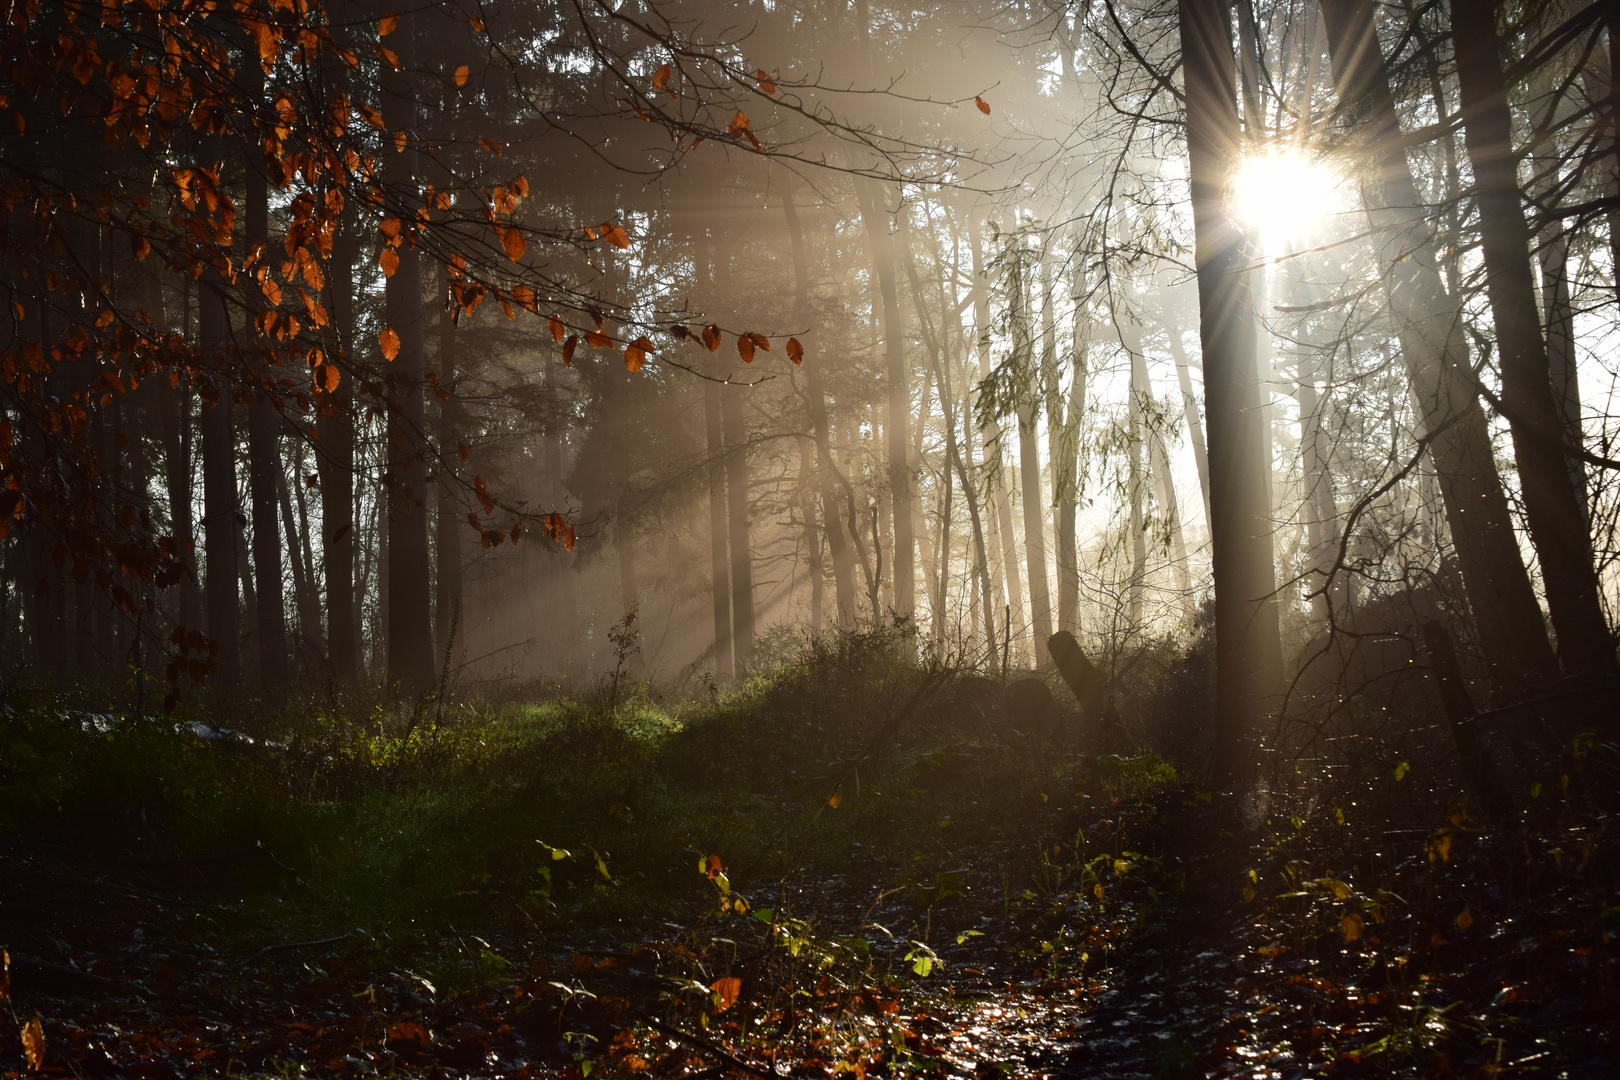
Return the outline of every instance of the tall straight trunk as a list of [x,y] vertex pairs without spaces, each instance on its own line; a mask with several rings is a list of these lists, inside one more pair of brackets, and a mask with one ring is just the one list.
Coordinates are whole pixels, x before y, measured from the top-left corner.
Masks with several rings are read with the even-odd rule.
[[1565,428],[1553,391],[1548,353],[1541,333],[1529,256],[1529,232],[1521,203],[1493,4],[1490,13],[1473,11],[1453,21],[1466,150],[1475,175],[1487,293],[1495,327],[1504,397],[1513,411],[1508,415],[1530,536],[1538,554],[1561,665],[1570,674],[1614,663],[1613,646],[1603,611],[1583,501],[1573,485],[1564,450]]
[[1043,332],[1047,340],[1043,345],[1043,356],[1049,357],[1050,379],[1046,396],[1050,462],[1055,510],[1055,559],[1058,582],[1056,624],[1058,630],[1076,634],[1079,591],[1077,532],[1078,469],[1079,461],[1078,444],[1079,426],[1084,394],[1084,375],[1080,372],[1085,362],[1082,337],[1077,328],[1071,358],[1071,378],[1069,400],[1065,403],[1057,366],[1055,309],[1049,264],[1043,264]]
[[1241,135],[1236,106],[1236,77],[1228,10],[1223,0],[1178,0],[1187,110],[1187,130],[1210,460],[1213,573],[1216,597],[1216,741],[1212,772],[1220,784],[1244,784],[1259,773],[1262,733],[1282,680],[1282,662],[1266,479],[1269,467],[1256,365],[1256,324],[1243,233],[1230,214],[1223,195],[1239,163]]
[[1181,393],[1184,418],[1199,480],[1206,527],[1211,517],[1209,464],[1207,446],[1198,404],[1190,376],[1190,361],[1185,349],[1180,330],[1173,317],[1173,306],[1167,298],[1162,309],[1169,349],[1177,370],[1178,384]]
[[878,193],[869,180],[857,179],[855,185],[881,299],[881,335],[884,341],[887,418],[885,425],[889,480],[888,498],[892,509],[893,530],[892,549],[895,613],[902,618],[914,617],[916,563],[910,455],[910,402],[904,327],[900,311],[893,244]]
[[[215,682],[226,694],[236,689],[240,676],[240,635],[237,496],[231,386],[222,373],[216,380],[214,401],[203,403],[201,423],[204,493],[204,536],[207,565],[205,592],[208,635],[217,645]],[[228,317],[223,282],[216,270],[210,269],[203,275],[199,292],[199,336],[201,348],[222,366],[229,335]]]
[[[265,391],[256,389],[249,394],[247,403],[252,555],[258,609],[257,636],[259,664],[258,677],[261,692],[276,694],[285,690],[288,677],[288,655],[277,488],[282,473],[278,443],[280,413]],[[245,242],[249,251],[268,241],[268,198],[266,177],[250,148],[245,165]],[[260,66],[250,61],[245,67],[249,74],[247,92],[250,102],[262,95],[263,80]],[[260,307],[250,301],[248,313],[250,324]],[[250,340],[261,336],[256,325],[245,331]],[[260,375],[269,377],[269,369],[261,368]],[[250,284],[244,295],[255,296]]]
[[1493,683],[1504,696],[1517,695],[1556,676],[1557,668],[1544,628],[1544,621],[1521,556],[1503,484],[1497,471],[1486,419],[1473,386],[1460,301],[1444,289],[1432,232],[1404,150],[1387,68],[1379,48],[1373,0],[1322,0],[1332,71],[1346,115],[1367,148],[1368,171],[1361,183],[1362,198],[1386,272],[1385,285],[1411,388],[1422,416],[1465,591]]
[[[1045,670],[1051,661],[1046,645],[1052,633],[1049,581],[1047,576],[1045,530],[1045,502],[1039,464],[1039,445],[1034,401],[1039,387],[1031,385],[1025,389],[1026,399],[1017,410],[1020,475],[1026,560],[1030,597],[1032,638],[1030,645],[1038,670]],[[1014,347],[1021,355],[1024,369],[1034,384],[1039,378],[1031,353],[1034,347],[1030,291],[1024,266],[1015,263],[1013,285],[1013,321]]]
[[311,567],[305,558],[307,540],[294,513],[290,488],[298,479],[295,472],[290,482],[286,476],[277,476],[277,493],[282,529],[293,573],[295,607],[298,613],[299,637],[308,649],[320,652],[322,638],[318,599],[310,571]]
[[1127,630],[1131,633],[1141,633],[1146,575],[1147,546],[1145,504],[1146,484],[1143,457],[1146,435],[1144,419],[1145,391],[1142,376],[1145,372],[1145,362],[1140,350],[1140,336],[1133,327],[1122,327],[1122,336],[1129,334],[1134,338],[1126,343],[1130,367],[1128,407],[1128,525],[1131,550],[1131,568],[1127,592]]
[[732,643],[735,672],[738,676],[746,673],[752,662],[754,631],[754,609],[750,528],[750,498],[748,482],[748,432],[744,406],[749,387],[729,380],[720,386],[728,519],[733,634]]
[[344,366],[341,381],[317,420],[318,441],[317,471],[321,489],[322,555],[327,624],[327,657],[331,676],[341,682],[353,681],[360,673],[359,624],[362,590],[356,590],[355,575],[356,528],[354,498],[355,448],[352,365],[355,347],[355,334],[353,269],[358,247],[352,218],[346,216],[339,221],[327,273],[330,327],[326,345],[330,362]]
[[1304,479],[1304,515],[1310,551],[1311,576],[1308,585],[1313,613],[1321,620],[1345,616],[1343,574],[1335,573],[1340,537],[1338,514],[1329,459],[1323,433],[1323,406],[1317,390],[1317,361],[1313,351],[1309,348],[1298,357],[1297,399],[1299,407]]
[[[710,541],[711,598],[714,633],[715,675],[723,680],[734,675],[729,554],[725,442],[723,422],[723,395],[726,389],[719,380],[722,376],[718,362],[708,363],[709,377],[703,383]],[[713,295],[712,250],[704,228],[699,234],[695,261],[699,284],[707,298]]]
[[[435,670],[432,637],[430,556],[427,525],[424,378],[425,373],[422,262],[417,248],[407,241],[398,248],[398,268],[385,285],[385,318],[400,340],[398,352],[388,369],[387,498],[388,562],[387,681],[407,693],[420,693],[432,687]],[[383,179],[393,198],[412,210],[417,200],[416,101],[408,75],[415,67],[415,15],[408,10],[399,15],[395,49],[400,61],[401,72],[383,71],[382,113],[388,131],[410,133],[404,150],[384,147]]]
[[813,631],[821,631],[825,626],[824,605],[825,574],[822,553],[821,531],[817,522],[817,470],[814,463],[814,443],[809,437],[797,438],[799,477],[798,505],[803,527],[803,541],[806,553],[806,566],[811,589],[810,608],[810,626]]
[[458,461],[461,432],[460,400],[456,395],[456,324],[441,293],[440,302],[437,387],[449,397],[439,404],[437,470],[439,474],[435,526],[435,637],[442,650],[449,649],[462,606],[462,539],[466,528],[464,511],[458,499],[455,466]]
[[[1025,625],[1021,579],[1010,504],[1002,468],[1001,432],[994,421],[986,419],[980,427],[989,495],[994,504],[995,514],[991,521],[991,544],[997,568],[993,576],[996,610],[991,613],[1017,626]],[[979,376],[981,381],[990,376],[990,313],[982,252],[982,239],[976,213],[970,211],[970,243]],[[1003,626],[1004,635],[1011,636],[1008,628]]]
[[189,571],[178,586],[177,624],[189,630],[199,630],[201,616],[196,575],[193,460],[193,429],[190,390],[188,386],[170,387],[163,381],[159,387],[156,406],[160,413],[160,431],[164,454],[164,475],[168,499],[170,528],[181,549],[180,558]]

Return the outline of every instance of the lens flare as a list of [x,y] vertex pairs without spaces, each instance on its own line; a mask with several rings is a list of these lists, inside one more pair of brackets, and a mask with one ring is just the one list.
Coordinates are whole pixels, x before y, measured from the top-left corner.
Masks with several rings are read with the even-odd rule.
[[1235,183],[1236,209],[1243,221],[1260,234],[1268,251],[1278,250],[1298,238],[1317,232],[1339,207],[1338,178],[1324,165],[1297,151],[1283,150],[1255,154],[1245,160]]

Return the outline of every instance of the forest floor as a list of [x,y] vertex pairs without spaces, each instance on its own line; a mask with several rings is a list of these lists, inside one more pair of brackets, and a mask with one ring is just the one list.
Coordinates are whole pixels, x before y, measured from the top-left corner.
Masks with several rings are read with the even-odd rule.
[[[9,948],[11,1028],[0,1049],[7,1077],[376,1076],[521,1078],[917,1075],[996,1077],[1620,1076],[1620,992],[1615,979],[1620,917],[1612,817],[1580,795],[1583,784],[1613,785],[1612,757],[1590,752],[1512,828],[1478,829],[1463,806],[1422,798],[1435,820],[1413,827],[1367,807],[1423,783],[1410,764],[1336,793],[1311,783],[1243,804],[1205,792],[1151,753],[1099,756],[1012,728],[993,741],[942,723],[909,738],[882,724],[914,700],[903,675],[871,688],[872,712],[839,732],[795,724],[839,702],[803,699],[811,669],[733,699],[681,710],[570,705],[472,710],[384,738],[391,721],[372,718],[300,749],[225,744],[164,721],[100,732],[49,708],[12,711],[6,736],[10,824],[0,835],[0,943]],[[877,729],[885,748],[851,753],[852,731]]]

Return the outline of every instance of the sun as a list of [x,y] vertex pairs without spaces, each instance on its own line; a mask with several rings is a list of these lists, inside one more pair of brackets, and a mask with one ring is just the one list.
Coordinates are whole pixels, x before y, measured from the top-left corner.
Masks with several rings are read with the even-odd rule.
[[1277,252],[1321,230],[1330,215],[1340,209],[1340,180],[1323,164],[1296,150],[1269,150],[1246,156],[1235,183],[1235,208],[1242,221],[1256,231],[1267,252]]

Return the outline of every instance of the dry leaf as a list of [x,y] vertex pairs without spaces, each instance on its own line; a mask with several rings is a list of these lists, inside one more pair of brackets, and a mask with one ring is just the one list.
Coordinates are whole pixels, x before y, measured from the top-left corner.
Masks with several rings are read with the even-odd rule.
[[757,69],[754,74],[761,90],[770,96],[774,96],[777,92],[777,86],[773,79],[767,72],[762,69]]
[[662,65],[655,71],[651,81],[654,90],[668,90],[673,73],[672,65],[666,63]]
[[644,364],[649,353],[653,348],[652,342],[647,337],[643,336],[638,338],[626,348],[624,355],[627,368],[632,373],[638,372]]
[[375,50],[378,56],[395,71],[399,71],[401,67],[398,55],[387,47],[379,45]]
[[1346,913],[1341,920],[1341,931],[1346,942],[1355,942],[1362,937],[1364,929],[1364,922],[1361,916],[1355,913]]
[[1473,918],[1469,910],[1466,907],[1456,918],[1456,924],[1459,929],[1466,931],[1473,925]]
[[763,351],[767,352],[771,352],[771,346],[768,338],[761,334],[751,332],[743,335],[749,340],[758,348]]
[[737,337],[737,349],[743,362],[751,364],[755,355],[755,343],[750,335],[745,334]]
[[503,247],[511,260],[515,262],[520,260],[526,251],[526,240],[522,233],[521,229],[516,226],[511,226],[500,230]]
[[991,111],[990,106],[982,97],[976,96],[974,101],[978,109],[985,115],[989,115]]
[[802,364],[804,356],[804,349],[802,343],[795,337],[790,337],[786,345],[786,353],[789,359],[796,365]]
[[470,76],[470,66],[463,64],[456,69],[454,75],[454,82],[456,86],[463,86],[467,83]]
[[393,328],[389,327],[384,329],[379,336],[379,345],[384,358],[389,361],[393,361],[400,351],[401,344],[399,336]]
[[549,319],[547,325],[554,341],[561,342],[565,335],[565,326],[558,316],[552,315]]
[[715,996],[715,1007],[717,1012],[723,1012],[735,1003],[740,993],[741,987],[741,979],[736,977],[724,977],[715,981],[711,988]]
[[841,805],[841,796],[835,793],[828,800],[828,804],[831,808],[836,809]]
[[386,277],[392,277],[398,269],[400,260],[397,251],[391,247],[386,247],[379,253],[379,264]]
[[702,341],[711,353],[716,352],[722,340],[722,333],[718,325],[711,324],[702,331]]
[[391,13],[381,18],[379,22],[379,36],[384,37],[388,36],[397,29],[400,17],[398,13]]
[[29,1019],[22,1027],[21,1036],[26,1058],[31,1069],[38,1071],[43,1067],[45,1052],[45,1042],[40,1019],[36,1016]]
[[570,335],[563,344],[562,351],[562,358],[565,366],[571,366],[572,357],[579,340],[578,335]]
[[607,348],[612,346],[613,342],[610,336],[600,331],[588,331],[586,335],[586,341],[591,347],[599,349]]

